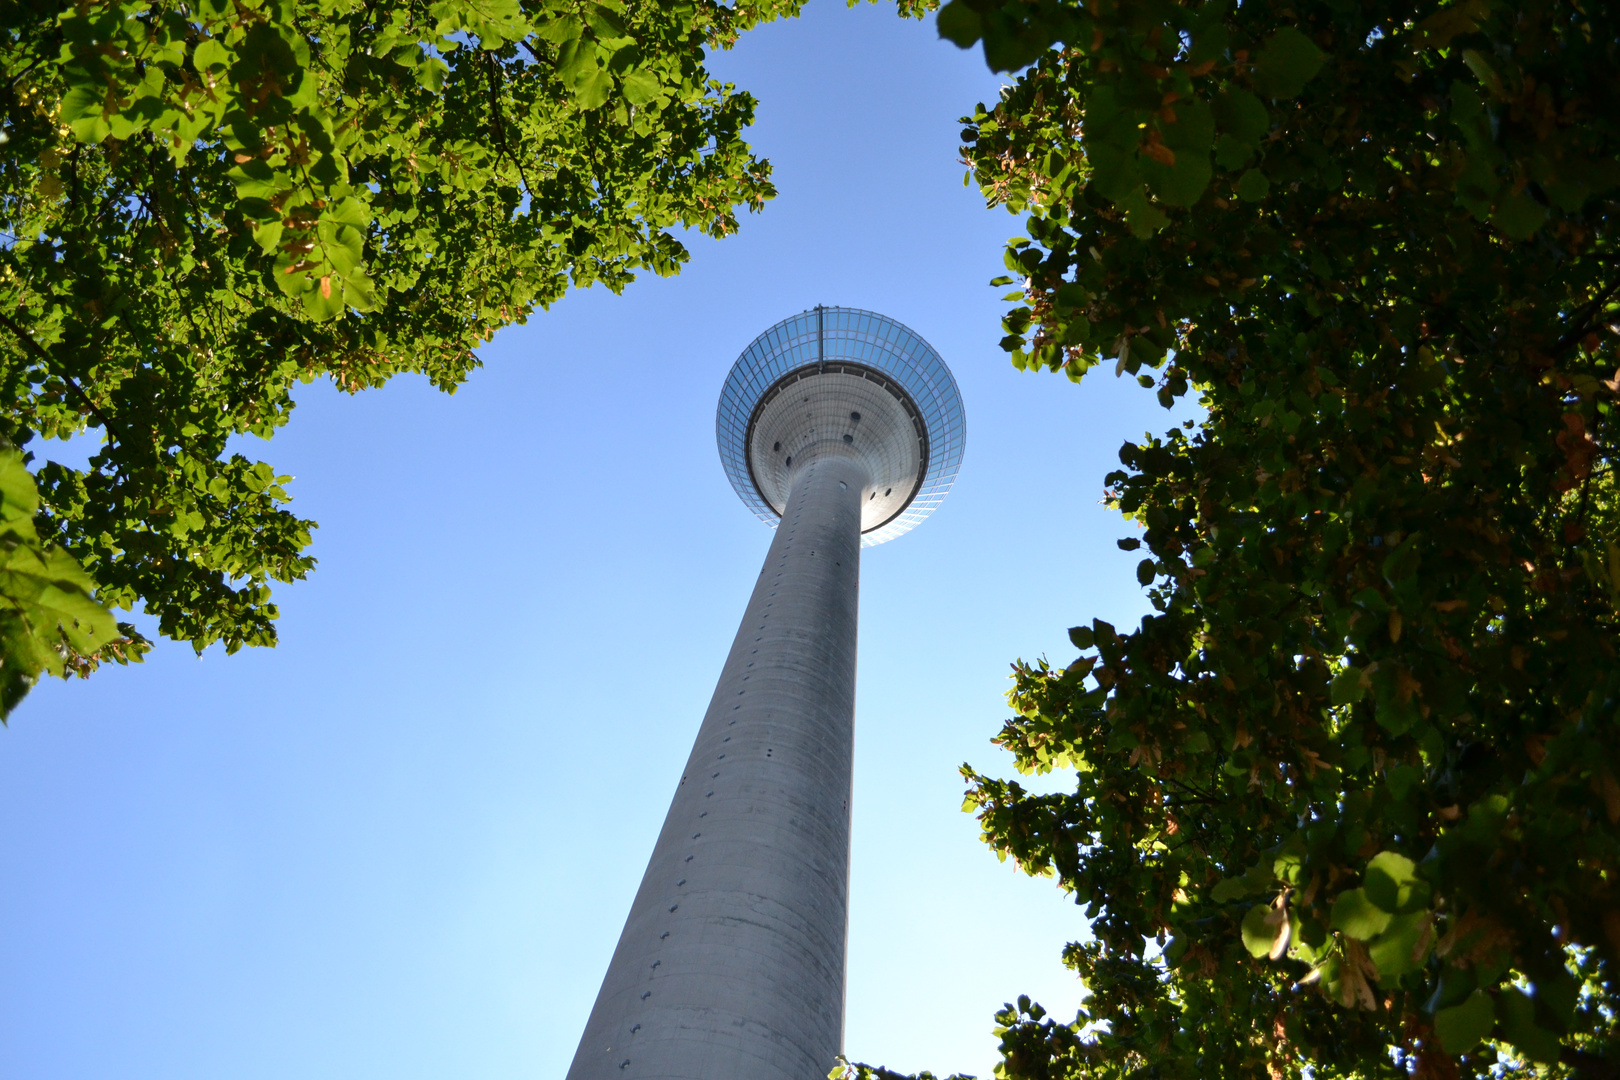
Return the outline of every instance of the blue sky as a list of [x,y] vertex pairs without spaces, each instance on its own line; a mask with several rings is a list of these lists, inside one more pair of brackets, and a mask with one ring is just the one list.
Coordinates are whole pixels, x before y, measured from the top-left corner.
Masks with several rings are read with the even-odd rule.
[[998,348],[1000,247],[1021,225],[963,186],[956,120],[1000,85],[980,60],[883,8],[816,0],[801,19],[754,30],[712,67],[761,99],[751,142],[774,162],[779,198],[725,242],[694,241],[692,264],[678,279],[643,279],[619,297],[594,289],[495,337],[481,370],[452,398],[409,378],[354,398],[309,387],[288,430],[254,452],[294,477],[295,509],[319,521],[312,580],[279,590],[281,646],[228,656],[164,642],[146,665],[37,689],[0,737],[0,1076],[44,1080],[558,1078],[564,1073],[770,537],[726,485],[712,428],[719,386],[738,352],[772,322],[820,302],[876,309],[917,329],[951,364],[967,403],[968,453],[954,493],[920,529],[863,555],[847,1041],[851,1056],[901,1069],[990,1071],[994,1009],[1024,991],[1063,1013],[1081,996],[1057,954],[1085,925],[1058,890],[996,861],[962,812],[959,763],[1008,772],[1008,758],[987,743],[1006,715],[1007,664],[1017,656],[1072,657],[1064,628],[1097,616],[1132,624],[1145,608],[1129,557],[1113,544],[1128,528],[1098,502],[1120,442],[1170,423],[1149,392],[1102,370],[1085,386],[1014,371]]

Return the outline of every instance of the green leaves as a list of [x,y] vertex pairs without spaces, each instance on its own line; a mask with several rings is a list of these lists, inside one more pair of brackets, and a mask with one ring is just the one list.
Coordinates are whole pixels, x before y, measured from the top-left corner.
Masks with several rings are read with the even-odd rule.
[[1234,186],[1234,191],[1240,199],[1251,202],[1257,202],[1263,200],[1269,192],[1270,188],[1269,180],[1258,168],[1245,171]]
[[1289,99],[1297,96],[1321,69],[1327,57],[1298,27],[1281,28],[1266,41],[1255,58],[1254,77],[1256,88],[1266,96],[1277,99]]
[[1433,916],[1426,912],[1416,912],[1394,916],[1384,930],[1368,944],[1369,959],[1377,970],[1380,982],[1391,987],[1397,985],[1400,977],[1423,969],[1434,944]]
[[1507,987],[1497,997],[1495,1012],[1499,1018],[1502,1036],[1531,1061],[1541,1064],[1554,1064],[1560,1059],[1558,1035],[1537,1023],[1536,1002],[1517,987]]
[[1180,425],[1120,448],[1120,467],[1100,477],[1105,500],[1138,526],[1127,545],[1152,611],[1137,627],[1073,635],[1082,660],[1015,665],[1011,717],[995,739],[1025,772],[1082,762],[1072,793],[1039,795],[973,774],[968,798],[994,850],[1056,880],[1084,906],[1094,938],[1064,954],[1090,992],[1082,1038],[1024,1019],[1001,1067],[1010,1080],[1059,1075],[1383,1076],[1393,1055],[1425,1075],[1491,1076],[1521,1054],[1529,1076],[1614,1046],[1620,1009],[1620,746],[1614,702],[1620,701],[1620,295],[1612,261],[1620,220],[1609,166],[1620,159],[1620,114],[1605,108],[1617,14],[1550,4],[1290,5],[1017,4],[975,0],[979,32],[1053,41],[993,104],[968,116],[963,148],[985,197],[1019,215],[1024,238],[1005,253],[1019,287],[1003,343],[1015,365],[1083,380],[1098,365],[1147,387]]
[[68,124],[75,137],[85,142],[100,142],[112,132],[107,118],[117,103],[110,92],[100,91],[96,86],[83,84],[72,87],[62,99],[60,116]]
[[976,43],[983,34],[983,25],[977,13],[963,0],[951,0],[939,9],[936,18],[936,26],[939,36],[965,49]]
[[1390,924],[1391,914],[1377,906],[1368,895],[1365,889],[1358,888],[1343,892],[1334,900],[1330,917],[1331,928],[1344,932],[1349,937],[1364,941],[1374,938],[1384,931]]
[[1192,100],[1178,108],[1173,106],[1161,114],[1158,131],[1163,145],[1169,152],[1165,161],[1153,156],[1143,163],[1144,172],[1161,199],[1169,206],[1191,207],[1208,185],[1212,175],[1209,152],[1212,146],[1215,126],[1213,110],[1204,102]]
[[1366,695],[1368,673],[1366,669],[1347,665],[1331,682],[1330,697],[1331,704],[1340,706],[1352,704],[1362,699]]
[[1248,909],[1241,924],[1241,931],[1243,943],[1250,955],[1258,959],[1267,957],[1271,952],[1278,935],[1279,920],[1276,912],[1269,904],[1257,904]]
[[622,81],[624,97],[630,104],[639,106],[654,101],[661,88],[661,83],[656,75],[647,71],[631,71],[626,74]]
[[1401,541],[1382,562],[1381,568],[1385,581],[1392,585],[1398,586],[1412,578],[1418,571],[1421,565],[1424,539],[1421,533],[1414,533]]
[[1499,197],[1490,217],[1492,223],[1512,240],[1527,240],[1537,232],[1549,217],[1547,209],[1535,201],[1529,193],[1524,191],[1505,191]]
[[1270,119],[1265,107],[1253,93],[1238,87],[1232,87],[1212,99],[1213,114],[1223,134],[1218,145],[1216,159],[1223,169],[1238,170],[1255,155],[1270,126]]
[[[628,104],[642,106],[654,101],[663,86],[656,72],[646,69],[632,70],[640,58],[638,46],[615,11],[603,5],[587,5],[584,18],[571,14],[552,19],[542,27],[542,36],[558,45],[556,71],[575,96],[580,109],[592,110],[602,107],[622,84],[622,93]],[[614,72],[620,75],[620,83],[615,83]]]
[[1366,896],[1376,907],[1393,914],[1407,914],[1426,909],[1431,892],[1427,883],[1418,878],[1414,862],[1397,853],[1386,851],[1374,857],[1368,864],[1363,877]]
[[1483,991],[1477,990],[1461,1004],[1435,1012],[1434,1028],[1443,1050],[1448,1054],[1456,1056],[1471,1052],[1491,1031],[1496,1020],[1492,998]]
[[599,68],[592,68],[571,84],[580,107],[586,110],[596,109],[606,102],[613,89],[613,79],[606,70]]
[[1275,879],[1271,868],[1264,859],[1251,867],[1242,875],[1221,880],[1210,891],[1210,899],[1217,903],[1224,903],[1267,891],[1274,886]]
[[[355,182],[355,169],[373,175],[378,151],[390,164],[382,171],[408,187],[467,189],[502,169],[514,173],[512,120],[539,140],[557,136],[588,113],[622,101],[616,121],[633,127],[639,139],[652,137],[666,108],[680,114],[707,111],[705,82],[681,59],[683,50],[696,50],[721,13],[711,5],[628,19],[615,4],[557,5],[543,14],[535,41],[556,46],[529,54],[549,66],[571,97],[559,114],[535,85],[514,94],[502,87],[544,81],[540,71],[516,60],[511,48],[537,32],[517,0],[444,0],[415,7],[397,8],[373,27],[358,7],[296,15],[297,7],[265,4],[249,18],[238,7],[203,13],[192,24],[135,2],[119,7],[116,19],[96,4],[63,14],[63,117],[80,140],[91,143],[150,135],[180,160],[213,143],[229,153],[240,212],[251,220],[262,249],[277,244],[277,283],[311,320],[328,321],[347,310],[372,311],[384,296],[344,229],[358,229],[362,243],[378,225],[371,193]],[[421,137],[422,118],[451,97],[474,106],[470,130],[447,142]],[[324,207],[360,205],[364,220],[337,222]],[[665,267],[668,243],[659,238],[641,258]],[[403,78],[423,92],[409,107],[399,93]],[[765,4],[757,16],[797,7],[793,0]],[[419,174],[424,153],[449,167]],[[557,157],[544,155],[532,168],[543,173],[557,167]],[[672,78],[683,97],[665,91]],[[659,204],[631,198],[626,205]],[[637,107],[633,121],[622,105]]]
[[[753,98],[710,79],[702,57],[749,25],[798,10],[797,0],[638,6],[485,0],[364,6],[343,0],[205,2],[193,8],[93,0],[19,16],[4,61],[9,168],[0,177],[6,234],[22,239],[0,248],[0,331],[9,392],[3,436],[40,454],[41,531],[94,577],[98,600],[113,608],[145,607],[166,634],[202,648],[274,644],[272,585],[306,576],[313,523],[288,512],[289,492],[274,470],[224,452],[233,435],[271,436],[289,419],[296,384],[324,378],[353,393],[411,371],[450,391],[478,364],[477,351],[499,328],[525,319],[579,285],[622,289],[640,273],[674,274],[688,256],[679,234],[727,235],[774,194],[768,170],[741,138],[753,115]],[[51,463],[50,441],[92,430],[104,440],[84,470]],[[106,650],[63,661],[86,671]],[[134,638],[113,659],[140,652]]]
[[93,667],[93,657],[126,643],[110,613],[92,598],[94,583],[74,558],[59,546],[41,542],[33,521],[39,502],[35,484],[18,450],[0,447],[0,723],[4,721],[44,671],[65,678],[71,668]]
[[458,32],[465,32],[477,37],[480,48],[497,51],[508,43],[523,40],[533,30],[517,0],[440,0],[429,5],[428,15],[437,22],[433,32],[442,39]]

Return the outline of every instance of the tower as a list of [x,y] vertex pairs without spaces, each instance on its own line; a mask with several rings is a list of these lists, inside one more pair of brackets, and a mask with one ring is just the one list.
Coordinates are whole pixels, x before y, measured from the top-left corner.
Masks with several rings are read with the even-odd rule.
[[965,440],[964,412],[954,379],[936,352],[913,331],[881,315],[856,309],[819,307],[778,323],[748,345],[727,376],[717,411],[717,440],[726,475],[745,504],[776,531],[567,1077],[576,1080],[821,1080],[842,1048],[859,568],[860,548],[887,541],[914,527],[944,499],[960,466]]

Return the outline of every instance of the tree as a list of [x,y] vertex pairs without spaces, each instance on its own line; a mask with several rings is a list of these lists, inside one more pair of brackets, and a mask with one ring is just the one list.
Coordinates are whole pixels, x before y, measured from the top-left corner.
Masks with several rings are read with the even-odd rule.
[[0,720],[29,692],[41,671],[66,677],[71,659],[96,655],[104,650],[117,652],[119,631],[110,613],[90,597],[94,585],[82,568],[64,549],[41,541],[34,521],[39,502],[35,482],[16,448],[0,449]]
[[1000,1014],[1002,1077],[1617,1076],[1620,998],[1620,506],[1615,483],[1620,301],[1620,20],[1610,4],[1582,1],[1211,0],[953,0],[939,12],[939,31],[1020,76],[998,102],[966,120],[966,155],[989,202],[1028,216],[1026,237],[1010,242],[1005,346],[1018,369],[1062,372],[1077,383],[1103,363],[1151,388],[1183,424],[1122,449],[1105,495],[1142,533],[1125,539],[1155,610],[1131,631],[1095,621],[1070,631],[1078,660],[1015,664],[1012,716],[997,738],[1025,773],[1074,768],[1075,792],[1045,797],[963,767],[987,843],[1031,874],[1051,876],[1083,906],[1093,934],[1064,953],[1090,994],[1072,1025],[1023,998]]
[[[275,643],[270,583],[304,578],[313,523],[287,511],[286,477],[227,448],[232,435],[270,436],[289,419],[294,384],[328,376],[351,393],[412,371],[450,392],[477,366],[475,346],[578,285],[621,289],[641,270],[673,275],[688,256],[673,228],[722,237],[737,228],[736,208],[756,210],[773,195],[768,168],[740,139],[755,102],[706,74],[703,49],[728,46],[742,29],[797,9],[801,1],[439,0],[382,5],[351,0],[85,0],[75,3],[6,3],[0,158],[0,328],[4,439],[16,446],[98,432],[104,443],[84,471],[47,461],[39,467],[39,542],[80,560],[103,604],[155,614],[162,634],[203,647]],[[127,623],[117,639],[59,638],[54,654],[5,652],[5,670],[29,681],[43,668],[89,672],[102,660],[137,660],[151,645]]]

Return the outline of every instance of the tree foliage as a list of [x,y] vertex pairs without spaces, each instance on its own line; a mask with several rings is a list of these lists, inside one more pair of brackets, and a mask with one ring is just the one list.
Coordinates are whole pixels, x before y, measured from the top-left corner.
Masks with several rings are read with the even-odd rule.
[[41,671],[64,677],[73,669],[82,674],[103,655],[122,660],[120,633],[111,614],[92,599],[93,581],[63,548],[40,541],[34,519],[39,503],[35,482],[16,448],[0,448],[0,724],[34,684]]
[[954,0],[939,15],[940,32],[1021,74],[998,102],[967,119],[966,155],[986,196],[1029,219],[1005,255],[1015,292],[1003,343],[1016,367],[1082,378],[1101,364],[1136,378],[1187,423],[1123,448],[1106,497],[1143,531],[1126,539],[1155,610],[1128,632],[1098,621],[1071,631],[1078,660],[1015,664],[1014,715],[997,738],[1024,772],[1075,769],[1073,794],[1034,796],[1017,783],[963,770],[988,844],[1032,874],[1053,876],[1084,907],[1093,935],[1064,954],[1090,995],[1072,1025],[1023,998],[1000,1015],[1003,1078],[1616,1076],[1620,966],[1620,509],[1615,482],[1620,296],[1620,18],[1592,0],[1292,1]]
[[[736,208],[758,209],[773,194],[768,168],[741,140],[755,102],[705,72],[704,49],[727,46],[743,28],[797,10],[800,0],[682,0],[422,0],[385,6],[358,0],[83,0],[75,4],[5,1],[0,147],[0,356],[1,434],[16,446],[95,433],[103,442],[84,470],[48,461],[38,468],[41,536],[80,560],[105,604],[152,613],[162,633],[202,648],[275,642],[270,585],[307,574],[312,523],[289,512],[285,476],[234,451],[233,436],[268,437],[289,418],[294,385],[326,376],[351,393],[410,371],[452,391],[477,364],[475,347],[577,285],[620,289],[643,270],[672,275],[688,256],[674,229],[721,237],[737,228]],[[138,658],[149,644],[125,624],[117,655]]]

